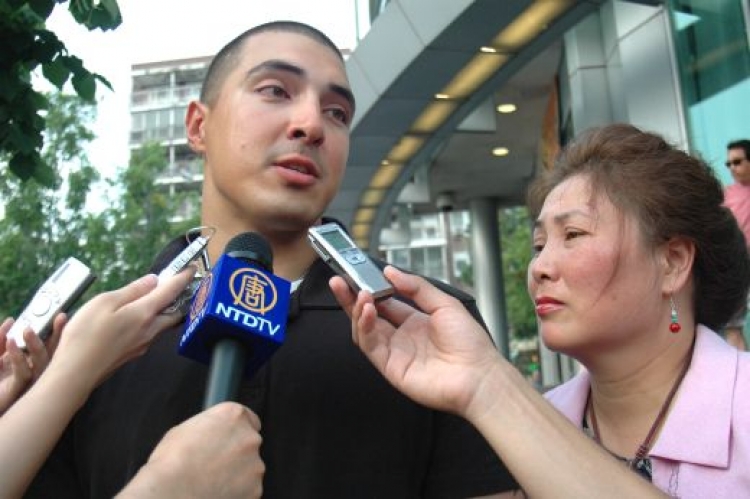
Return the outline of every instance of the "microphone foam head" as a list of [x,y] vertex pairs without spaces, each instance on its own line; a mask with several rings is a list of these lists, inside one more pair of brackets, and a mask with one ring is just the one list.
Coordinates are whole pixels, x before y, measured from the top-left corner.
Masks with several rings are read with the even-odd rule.
[[271,247],[267,240],[259,234],[254,232],[246,232],[237,235],[229,241],[225,249],[225,253],[229,256],[253,262],[263,267],[267,272],[273,272],[273,255]]

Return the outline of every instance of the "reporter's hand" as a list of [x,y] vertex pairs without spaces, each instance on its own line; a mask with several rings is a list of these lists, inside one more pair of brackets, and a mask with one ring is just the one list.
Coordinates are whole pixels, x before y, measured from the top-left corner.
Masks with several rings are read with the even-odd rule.
[[226,402],[211,407],[170,430],[153,451],[148,461],[120,494],[117,499],[135,498],[142,499],[151,497],[160,499],[194,497],[209,497],[219,499],[262,497],[262,481],[265,467],[259,453],[261,442],[260,421],[254,413],[242,405],[232,402]]
[[330,286],[338,301],[352,320],[352,333],[354,341],[389,382],[406,395],[421,404],[465,416],[485,377],[501,359],[483,327],[475,320],[458,300],[442,292],[421,277],[402,272],[388,265],[383,272],[400,295],[415,302],[424,312],[393,298],[375,303],[369,293],[361,292],[356,297],[342,278],[337,276],[331,279]]
[[144,276],[117,290],[102,293],[94,297],[77,311],[65,326],[58,345],[58,351],[52,361],[56,366],[61,365],[86,373],[87,378],[93,382],[95,386],[105,379],[112,371],[131,359],[144,353],[157,333],[179,322],[182,317],[178,314],[163,314],[162,311],[187,287],[195,272],[195,268],[191,267],[158,283],[157,276],[151,274]]
[[28,327],[22,334],[27,347],[26,354],[18,347],[15,341],[7,336],[14,322],[12,318],[6,318],[0,326],[0,414],[4,413],[25,391],[41,374],[47,366],[58,341],[61,327],[65,318],[55,317],[56,328],[46,344]]

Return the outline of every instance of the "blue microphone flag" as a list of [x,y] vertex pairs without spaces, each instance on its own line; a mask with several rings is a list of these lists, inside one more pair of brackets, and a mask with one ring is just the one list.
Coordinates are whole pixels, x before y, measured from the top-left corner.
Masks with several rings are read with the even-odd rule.
[[181,355],[206,364],[210,363],[214,342],[231,336],[245,345],[250,357],[246,363],[245,376],[250,376],[267,361],[284,341],[290,296],[290,283],[268,272],[258,265],[224,254],[219,259],[213,269],[203,280],[193,300],[185,330],[180,341],[178,350]]

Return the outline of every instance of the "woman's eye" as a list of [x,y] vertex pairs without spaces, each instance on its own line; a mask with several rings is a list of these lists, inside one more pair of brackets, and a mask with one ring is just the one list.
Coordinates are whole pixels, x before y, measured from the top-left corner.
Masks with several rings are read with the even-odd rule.
[[574,239],[580,236],[584,235],[584,233],[580,231],[567,231],[565,235],[565,239],[568,240]]

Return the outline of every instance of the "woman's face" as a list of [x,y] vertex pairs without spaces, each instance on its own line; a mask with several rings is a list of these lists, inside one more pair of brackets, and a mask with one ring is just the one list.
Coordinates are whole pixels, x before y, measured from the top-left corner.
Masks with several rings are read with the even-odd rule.
[[643,236],[635,219],[618,211],[604,194],[592,195],[588,178],[575,175],[561,183],[548,195],[535,225],[533,240],[535,254],[528,268],[528,289],[535,306],[543,340],[548,347],[583,360],[592,352],[598,353],[621,346],[647,334],[660,320],[665,310],[661,287],[659,267],[654,253],[646,249]]

